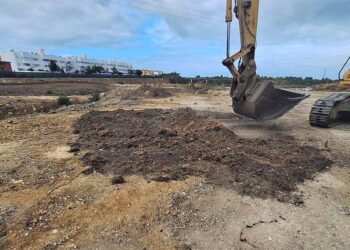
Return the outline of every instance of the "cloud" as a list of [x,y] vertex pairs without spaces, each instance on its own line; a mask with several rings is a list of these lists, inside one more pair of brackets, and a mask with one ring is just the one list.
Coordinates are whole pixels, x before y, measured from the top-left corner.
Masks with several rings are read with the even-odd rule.
[[[270,43],[274,41],[279,42],[283,39],[285,43],[297,40],[305,39],[320,42],[333,41],[339,37],[343,39],[350,39],[350,32],[348,32],[348,24],[350,21],[350,5],[347,0],[338,0],[334,1],[322,0],[270,0],[268,1],[260,1],[259,36],[259,43]],[[175,33],[184,38],[215,40],[222,39],[225,34],[225,26],[224,22],[225,8],[225,1],[210,0],[202,1],[197,0],[189,1],[167,0],[158,1],[152,0],[133,0],[134,5],[146,11],[156,13],[164,19]],[[237,24],[233,23],[234,32],[237,33]]]
[[66,0],[35,0],[31,1],[23,0],[1,0],[0,17],[1,15],[0,32],[3,36],[1,43],[2,47],[23,49],[41,46],[46,48],[49,47],[54,47],[95,46],[119,46],[132,36],[138,24],[134,21],[136,17],[140,20],[141,14],[125,9],[114,1],[102,0],[82,0],[78,1]]
[[133,4],[144,11],[150,13],[155,13],[163,19],[169,26],[171,30],[181,37],[193,39],[206,39],[208,40],[220,38],[225,34],[225,25],[223,25],[225,9],[225,1],[210,0],[204,1],[196,0],[188,1],[166,0],[157,1],[153,0],[132,0]]
[[271,0],[265,5],[261,4],[260,18],[261,18],[260,26],[261,42],[267,41],[270,42],[276,41],[285,43],[297,41],[312,41],[321,44],[334,41],[338,39],[350,39],[350,34],[347,30],[347,25],[350,21],[350,17],[348,14],[350,10],[350,6],[347,0],[339,0],[330,2],[326,0],[307,0],[309,1],[297,0],[290,1],[282,0]]
[[165,46],[169,44],[173,44],[179,42],[180,38],[174,31],[172,31],[168,23],[167,23],[162,19],[158,19],[151,25],[145,29],[145,35],[150,38],[151,41],[156,45]]

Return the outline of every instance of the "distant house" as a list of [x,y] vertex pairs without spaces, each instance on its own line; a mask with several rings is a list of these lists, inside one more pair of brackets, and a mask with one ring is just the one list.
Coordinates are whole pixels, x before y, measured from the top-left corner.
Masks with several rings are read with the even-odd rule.
[[69,73],[72,72],[85,72],[87,67],[100,66],[105,69],[106,73],[110,72],[111,74],[113,68],[116,68],[119,73],[128,74],[129,70],[133,69],[132,65],[128,63],[118,61],[114,59],[110,60],[97,60],[88,58],[84,55],[80,56],[71,56],[63,57],[61,56],[47,55],[43,49],[37,52],[27,52],[13,51],[5,52],[0,51],[0,58],[11,63],[12,70],[18,72],[50,72],[49,65],[50,61],[54,61],[60,68]]
[[0,72],[12,72],[12,70],[11,63],[9,62],[4,61],[0,61]]

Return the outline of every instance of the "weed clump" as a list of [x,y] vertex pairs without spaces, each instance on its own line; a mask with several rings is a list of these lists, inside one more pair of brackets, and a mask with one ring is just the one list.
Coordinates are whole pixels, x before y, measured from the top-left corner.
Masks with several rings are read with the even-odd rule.
[[97,93],[92,94],[89,100],[91,101],[89,102],[98,102],[101,98],[100,93],[97,92]]
[[69,106],[71,104],[70,101],[69,97],[65,95],[62,94],[58,97],[57,102],[59,106]]

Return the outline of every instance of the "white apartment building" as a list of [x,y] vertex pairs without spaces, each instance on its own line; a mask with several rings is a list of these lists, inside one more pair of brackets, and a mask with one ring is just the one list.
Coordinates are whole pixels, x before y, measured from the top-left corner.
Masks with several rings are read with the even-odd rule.
[[91,59],[85,56],[69,57],[65,57],[49,55],[45,54],[45,50],[41,50],[37,52],[21,52],[12,50],[8,52],[0,52],[0,61],[6,61],[11,63],[12,70],[16,72],[50,72],[49,65],[50,61],[55,61],[58,66],[68,72],[65,73],[83,72],[87,66],[102,66],[106,71],[111,72],[114,67],[120,72],[124,74],[128,74],[128,71],[133,69],[133,65],[115,60],[97,60]]

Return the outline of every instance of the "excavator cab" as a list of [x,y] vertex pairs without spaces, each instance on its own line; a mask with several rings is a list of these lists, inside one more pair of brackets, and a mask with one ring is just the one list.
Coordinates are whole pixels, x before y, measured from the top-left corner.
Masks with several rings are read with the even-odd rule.
[[340,81],[339,86],[339,88],[345,90],[350,89],[350,69],[345,72],[342,79],[341,77],[340,77],[347,64],[348,64],[350,60],[350,56],[346,61],[343,66],[339,72],[339,76],[338,77]]
[[341,79],[339,87],[341,89],[350,89],[350,69],[344,74],[343,79]]
[[[234,9],[232,4],[232,0],[227,0],[227,10],[226,14],[227,30],[227,58],[222,62],[229,70],[233,77],[233,83],[231,89],[231,95],[233,102],[233,108],[236,113],[249,117],[256,120],[263,121],[275,119],[285,114],[302,101],[309,96],[275,88],[272,82],[262,81],[256,72],[257,70],[255,59],[256,40],[258,16],[259,0],[236,0]],[[230,24],[233,18],[233,11],[239,21],[241,44],[241,50],[232,56],[230,56]],[[234,66],[236,61],[239,61],[238,67]]]

